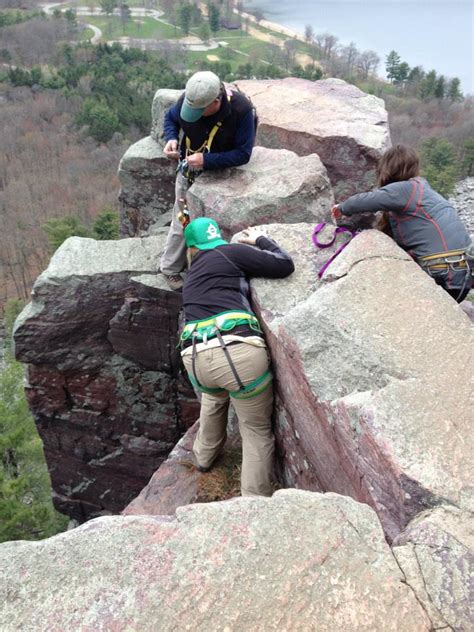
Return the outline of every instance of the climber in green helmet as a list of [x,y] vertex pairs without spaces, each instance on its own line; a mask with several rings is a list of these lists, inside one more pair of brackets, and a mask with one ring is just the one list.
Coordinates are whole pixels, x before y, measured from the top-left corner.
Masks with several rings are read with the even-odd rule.
[[295,270],[292,258],[259,228],[253,227],[242,232],[239,243],[229,244],[223,239],[217,222],[209,218],[199,218],[192,221],[184,231],[189,268],[182,290],[185,319],[185,325],[180,337],[183,360],[192,383],[202,394],[199,431],[193,447],[198,469],[202,472],[209,471],[225,442],[229,402],[231,399],[239,421],[243,452],[241,483],[242,495],[271,495],[273,490],[273,470],[274,440],[271,428],[271,416],[273,399],[272,378],[269,368],[269,357],[261,327],[251,307],[249,277],[285,278]]

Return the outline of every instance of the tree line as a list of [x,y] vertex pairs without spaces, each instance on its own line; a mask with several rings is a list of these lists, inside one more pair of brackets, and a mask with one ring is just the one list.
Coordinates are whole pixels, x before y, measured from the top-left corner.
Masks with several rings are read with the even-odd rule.
[[434,69],[426,73],[421,66],[410,67],[407,62],[401,61],[401,57],[396,51],[392,50],[387,56],[385,62],[386,75],[392,85],[398,86],[405,93],[418,97],[423,100],[433,98],[442,99],[447,98],[453,101],[458,101],[462,100],[463,96],[460,89],[460,80],[456,77],[448,79],[443,75],[438,75]]

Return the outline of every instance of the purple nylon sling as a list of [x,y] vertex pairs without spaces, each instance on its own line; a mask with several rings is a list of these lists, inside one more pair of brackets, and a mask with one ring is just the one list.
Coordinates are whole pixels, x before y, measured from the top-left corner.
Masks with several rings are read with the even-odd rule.
[[317,236],[327,223],[323,222],[316,225],[313,230],[312,237],[313,244],[317,248],[324,249],[333,245],[336,239],[338,234],[344,233],[348,233],[352,236],[347,241],[340,245],[336,251],[323,265],[317,273],[320,279],[328,267],[358,233],[358,230],[351,230],[350,228],[342,226],[336,228],[332,240],[326,243],[322,243],[319,241]]

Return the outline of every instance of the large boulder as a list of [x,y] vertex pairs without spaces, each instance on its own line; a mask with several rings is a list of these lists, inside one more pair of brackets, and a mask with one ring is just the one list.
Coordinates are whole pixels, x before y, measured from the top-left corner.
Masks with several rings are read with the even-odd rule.
[[91,239],[70,238],[55,253],[48,268],[35,282],[32,301],[18,318],[14,332],[16,357],[28,364],[26,392],[44,447],[52,482],[56,507],[80,521],[104,512],[118,512],[136,496],[185,431],[196,420],[198,407],[193,391],[182,374],[179,355],[176,349],[178,313],[181,307],[181,295],[169,291],[161,275],[156,275],[165,236],[144,238],[97,242]]
[[[327,219],[334,200],[326,169],[316,154],[300,157],[291,151],[266,149],[262,147],[256,147],[248,164],[236,168],[203,173],[190,188],[186,197],[192,218],[210,214],[217,219],[227,236],[251,224],[270,222],[291,223]],[[149,137],[131,147],[121,161],[119,175],[122,185],[120,196],[122,207],[121,231],[127,235],[137,235],[150,232],[165,219],[169,221],[174,199],[174,167],[170,172],[170,165],[177,165],[165,158],[160,146]]]
[[296,271],[291,277],[278,281],[258,279],[252,282],[254,305],[266,332],[277,380],[277,435],[281,455],[281,476],[287,486],[336,491],[368,503],[375,508],[389,538],[396,536],[418,512],[444,502],[467,505],[474,489],[474,474],[472,466],[473,437],[466,411],[471,410],[472,325],[459,306],[386,235],[372,230],[360,233],[329,267],[321,280],[316,273],[338,245],[316,252],[311,242],[312,225],[303,224],[291,226],[269,226],[269,233],[294,256]]
[[337,202],[354,193],[371,188],[375,180],[375,167],[380,156],[390,145],[388,116],[382,99],[366,94],[356,87],[340,79],[330,79],[315,81],[291,78],[281,80],[237,81],[238,88],[248,95],[256,107],[259,117],[257,144],[265,147],[290,149],[301,156],[317,153],[328,171]]
[[247,226],[266,223],[295,223],[305,221],[320,221],[328,218],[334,201],[332,190],[324,166],[316,154],[300,157],[288,150],[272,150],[261,147],[255,147],[250,162],[240,167],[211,173],[203,173],[195,182],[187,194],[188,205],[193,216],[202,216],[207,214],[217,219],[227,237]]
[[474,568],[474,517],[472,512],[462,511],[456,507],[443,505],[420,515],[395,539],[393,552],[406,578],[407,583],[412,587],[432,620],[435,629],[447,628],[458,631],[466,631],[474,628],[474,604],[472,583]]
[[16,542],[0,545],[0,593],[3,597],[0,612],[0,628],[6,632],[21,630],[172,630],[315,630],[333,632],[352,630],[421,632],[431,630],[430,621],[403,576],[386,542],[375,514],[369,507],[333,494],[324,495],[294,490],[279,491],[273,498],[243,498],[221,503],[191,506],[179,509],[175,517],[139,516],[98,518],[74,530],[39,543]]

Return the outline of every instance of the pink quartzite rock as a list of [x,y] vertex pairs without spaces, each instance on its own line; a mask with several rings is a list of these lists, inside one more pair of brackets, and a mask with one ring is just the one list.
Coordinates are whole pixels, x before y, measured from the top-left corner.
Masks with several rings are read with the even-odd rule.
[[271,498],[241,498],[226,502],[194,505],[177,510],[176,517],[150,516],[106,517],[96,519],[76,529],[41,542],[14,542],[0,545],[0,629],[5,630],[46,630],[53,632],[68,630],[108,630],[155,631],[192,630],[196,632],[278,630],[333,632],[361,631],[368,632],[427,632],[431,625],[423,609],[408,586],[386,542],[374,512],[367,506],[333,494],[325,495],[286,489]]
[[465,631],[472,630],[474,626],[474,514],[451,506],[442,506],[418,516],[395,540],[393,551],[409,585],[413,588],[419,600],[425,608],[436,629],[448,628],[457,631]]
[[316,252],[311,242],[311,224],[291,226],[269,226],[269,233],[294,256],[296,272],[288,279],[277,281],[259,279],[252,282],[254,304],[264,326],[277,378],[277,436],[282,456],[283,481],[289,486],[336,491],[368,503],[375,508],[389,538],[393,538],[421,511],[445,501],[464,506],[474,485],[474,474],[472,466],[473,440],[468,412],[472,407],[471,369],[473,354],[473,331],[469,320],[453,299],[438,286],[386,235],[373,230],[360,233],[330,266],[321,282],[316,273],[335,248]]
[[375,166],[380,156],[390,145],[388,118],[383,101],[375,96],[367,94],[340,79],[330,79],[315,81],[291,78],[281,80],[237,81],[238,87],[252,99],[259,116],[257,143],[266,147],[290,149],[301,156],[317,153],[328,171],[337,201],[354,193],[371,188],[375,180]]
[[300,157],[291,151],[266,149],[262,147],[255,147],[250,162],[238,168],[205,174],[198,178],[187,194],[188,204],[193,216],[209,215],[217,220],[227,236],[251,225],[270,223],[297,223],[303,221],[311,221],[315,223],[329,218],[334,199],[326,170],[316,154]]
[[198,406],[193,391],[181,371],[179,354],[176,349],[178,312],[181,307],[181,295],[169,291],[161,275],[156,274],[164,240],[163,236],[107,242],[76,238],[68,239],[54,255],[47,270],[38,278],[33,290],[33,301],[18,318],[15,331],[15,349],[17,358],[28,364],[27,398],[41,436],[54,490],[54,501],[57,508],[80,521],[105,512],[119,512],[139,493],[185,431],[198,417]]
[[160,515],[174,514],[177,508],[197,502],[199,494],[198,486],[200,474],[196,468],[192,466],[193,462],[192,448],[199,426],[197,421],[186,433],[176,445],[166,460],[153,475],[150,481],[137,497],[122,511],[123,515],[141,515],[145,514]]

